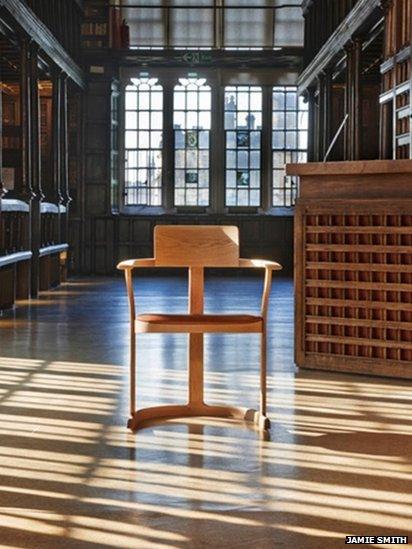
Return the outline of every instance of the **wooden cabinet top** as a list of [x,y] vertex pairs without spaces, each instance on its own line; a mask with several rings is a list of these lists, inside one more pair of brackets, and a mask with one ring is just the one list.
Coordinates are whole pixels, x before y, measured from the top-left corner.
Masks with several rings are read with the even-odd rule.
[[359,176],[373,174],[412,173],[412,160],[405,159],[403,160],[380,160],[358,161],[326,162],[297,163],[286,165],[286,175],[312,176]]
[[359,161],[292,164],[286,164],[286,175],[300,175],[299,199],[314,199],[318,200],[331,199],[412,199],[412,160],[375,160],[373,161]]

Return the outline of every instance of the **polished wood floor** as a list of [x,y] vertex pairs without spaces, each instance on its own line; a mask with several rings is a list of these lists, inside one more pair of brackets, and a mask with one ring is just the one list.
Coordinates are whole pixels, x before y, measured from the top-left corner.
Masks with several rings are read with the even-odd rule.
[[[0,547],[92,549],[119,548],[251,548],[255,549],[343,547],[345,535],[411,535],[412,426],[411,421],[412,388],[407,382],[311,371],[296,371],[293,365],[293,312],[292,281],[276,278],[271,301],[269,334],[269,413],[273,422],[271,440],[261,440],[257,432],[233,421],[196,419],[158,425],[134,434],[127,431],[127,361],[128,311],[122,279],[77,279],[0,318]],[[211,403],[227,402],[255,406],[258,396],[259,335],[211,335],[206,337],[207,395]],[[138,337],[140,356],[138,382],[141,406],[185,400],[186,368],[186,336],[147,334]],[[224,312],[234,300],[237,311],[252,312],[258,309],[261,286],[261,278],[208,278],[206,306],[209,312]],[[181,278],[138,278],[136,285],[138,311],[184,311],[186,306],[186,281]]]

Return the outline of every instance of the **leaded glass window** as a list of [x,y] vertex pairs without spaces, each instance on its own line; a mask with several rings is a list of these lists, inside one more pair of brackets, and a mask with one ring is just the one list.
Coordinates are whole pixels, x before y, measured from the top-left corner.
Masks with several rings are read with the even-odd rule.
[[307,106],[298,95],[296,87],[283,87],[273,87],[272,138],[272,163],[273,173],[272,206],[293,206],[297,193],[297,177],[286,176],[284,167],[286,163],[307,162],[307,149],[308,115]]
[[126,86],[125,93],[125,162],[124,166],[125,182],[124,189],[126,206],[160,206],[162,202],[162,153],[163,131],[163,88],[155,78],[151,78],[146,74],[141,74],[140,78],[134,79]]
[[230,86],[225,88],[224,123],[226,143],[226,165],[225,172],[226,194],[226,206],[259,206],[261,202],[261,144],[262,122],[262,88],[255,86]]
[[175,178],[174,201],[176,206],[209,206],[210,143],[211,117],[211,87],[206,84],[206,80],[190,74],[187,78],[181,78],[174,89],[174,114],[173,118],[175,157]]

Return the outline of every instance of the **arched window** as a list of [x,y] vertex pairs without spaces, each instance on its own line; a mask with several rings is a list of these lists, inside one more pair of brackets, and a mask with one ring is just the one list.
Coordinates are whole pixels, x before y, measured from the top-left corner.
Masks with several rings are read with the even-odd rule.
[[155,78],[151,78],[144,72],[140,77],[131,79],[131,83],[126,86],[125,93],[125,146],[124,169],[124,206],[160,206],[162,202],[162,154],[163,132],[163,89]]
[[226,195],[226,206],[260,206],[261,200],[261,144],[262,122],[262,88],[255,86],[229,86],[225,88],[224,123],[226,138],[226,167],[225,171]]
[[175,170],[174,202],[176,206],[209,206],[210,141],[211,119],[211,89],[204,78],[199,78],[195,73],[185,78],[180,78],[179,83],[174,88],[174,112],[173,119],[175,158],[174,160]]

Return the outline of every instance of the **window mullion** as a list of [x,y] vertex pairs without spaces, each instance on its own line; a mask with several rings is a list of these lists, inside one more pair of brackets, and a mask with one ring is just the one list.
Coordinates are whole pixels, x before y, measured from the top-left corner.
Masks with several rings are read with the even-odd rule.
[[263,211],[267,211],[271,207],[272,203],[271,197],[272,177],[271,146],[272,120],[272,96],[271,87],[267,86],[263,86],[262,117],[262,140],[261,163],[262,174],[261,181],[261,193],[262,191],[261,206]]
[[210,210],[216,213],[223,213],[225,210],[225,186],[224,163],[225,150],[224,129],[224,105],[224,97],[223,88],[217,84],[212,87],[212,102],[211,159],[210,192]]
[[126,83],[122,82],[120,87],[119,110],[119,123],[118,128],[119,132],[118,136],[119,144],[119,195],[119,204],[120,210],[124,207],[126,194],[125,181],[125,158],[126,154],[125,149],[125,97]]
[[167,211],[173,210],[174,206],[174,143],[173,120],[173,84],[170,80],[163,83],[164,90],[163,119],[163,151],[162,179],[163,183],[162,200],[164,207]]

